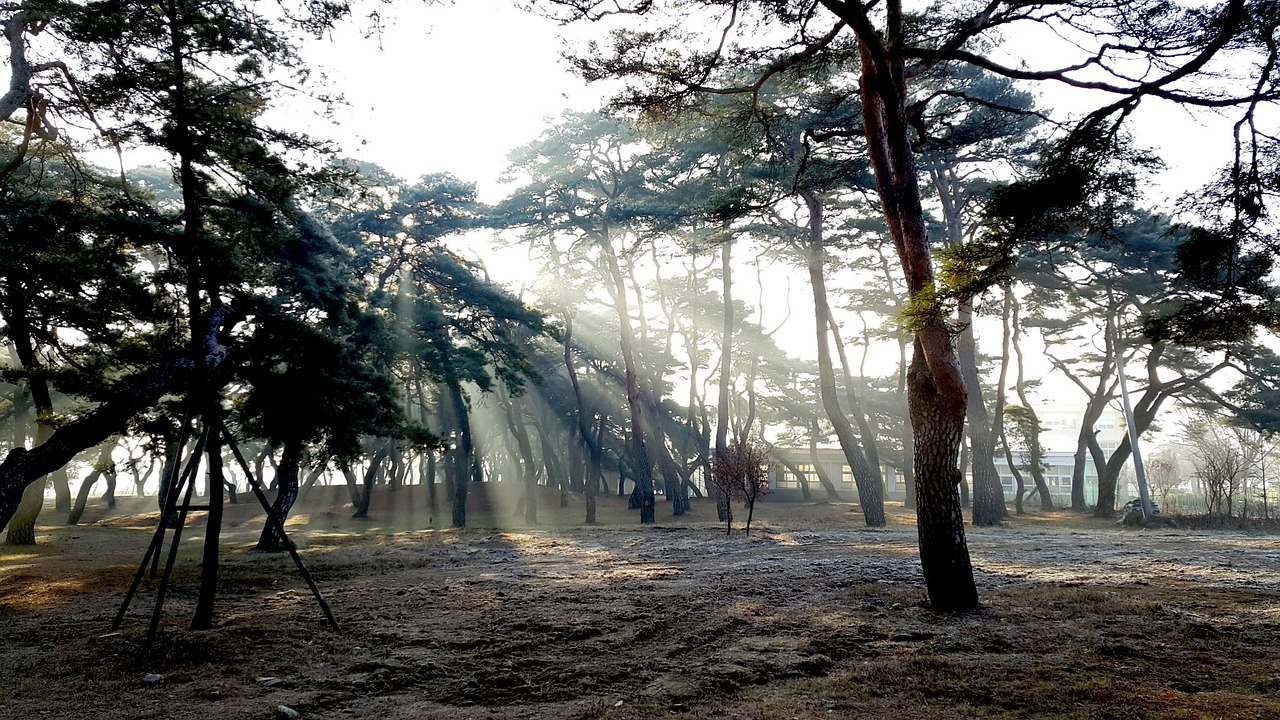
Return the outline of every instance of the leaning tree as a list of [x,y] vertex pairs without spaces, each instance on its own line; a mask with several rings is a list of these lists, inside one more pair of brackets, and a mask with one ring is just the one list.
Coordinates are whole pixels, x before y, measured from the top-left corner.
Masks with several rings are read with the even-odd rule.
[[[1192,107],[1243,108],[1245,119],[1237,129],[1238,157],[1229,180],[1244,205],[1263,180],[1249,173],[1248,158],[1266,135],[1254,124],[1259,103],[1275,100],[1279,88],[1274,37],[1280,13],[1272,3],[1236,0],[1205,6],[1153,0],[1034,3],[995,0],[907,9],[901,1],[823,0],[816,2],[714,0],[692,3],[545,0],[539,5],[566,19],[597,19],[623,13],[649,17],[652,26],[614,31],[610,43],[576,62],[588,79],[623,76],[635,81],[617,100],[651,109],[657,117],[677,111],[687,99],[701,92],[756,94],[774,78],[837,63],[859,78],[862,123],[847,130],[862,135],[876,181],[876,189],[910,294],[914,357],[909,372],[910,417],[913,422],[921,562],[931,603],[937,609],[966,609],[978,604],[956,488],[962,477],[956,464],[965,417],[967,393],[930,252],[918,163],[913,147],[920,118],[946,93],[923,92],[929,77],[959,65],[971,65],[1011,79],[1060,84],[1096,92],[1101,106],[1081,118],[1069,140],[1105,141],[1118,137],[1121,124],[1141,103],[1155,99]],[[1004,61],[995,53],[1000,38],[1032,33],[1064,37],[1063,52],[1078,55],[1069,59],[1050,53]],[[1085,170],[1100,156],[1067,150],[1070,164]],[[736,81],[744,65],[757,66],[764,59],[766,68],[751,81]]]

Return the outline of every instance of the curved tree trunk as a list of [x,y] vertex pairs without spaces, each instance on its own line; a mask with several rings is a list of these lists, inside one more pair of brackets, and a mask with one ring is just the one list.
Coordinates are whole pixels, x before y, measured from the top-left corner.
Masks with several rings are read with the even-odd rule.
[[[20,387],[16,393],[22,397],[23,413],[18,415],[19,403],[15,402],[15,437],[14,448],[25,448],[26,440],[25,409],[29,407],[35,411],[36,434],[35,447],[39,447],[52,437],[55,428],[49,424],[54,415],[51,391],[47,380],[39,372],[42,368],[33,337],[34,328],[28,318],[25,296],[25,284],[20,278],[11,278],[5,296],[8,301],[2,309],[12,353],[26,372],[30,373],[22,383],[25,387],[25,393]],[[52,477],[55,490],[55,507],[62,511],[69,507],[69,491],[64,464],[25,490],[16,511],[7,524],[6,543],[14,545],[35,545],[35,524],[43,507],[45,487]],[[62,471],[60,480],[55,477],[57,469]]]
[[114,471],[110,468],[112,452],[117,444],[113,441],[104,444],[93,464],[93,468],[90,474],[83,479],[79,488],[73,505],[70,510],[66,521],[66,525],[75,525],[80,522],[87,504],[87,500],[92,488],[103,475]]
[[1015,481],[1015,510],[1016,514],[1020,515],[1024,514],[1024,501],[1025,483],[1023,475],[1017,466],[1007,439],[1006,437],[1003,442],[1006,463]]
[[1021,331],[1020,306],[1010,282],[1005,289],[1005,313],[1009,323],[1012,345],[1016,359],[1016,370],[1015,391],[1022,406],[1026,409],[1031,421],[1027,439],[1029,454],[1030,473],[1039,495],[1041,510],[1049,513],[1055,509],[1052,496],[1044,476],[1043,457],[1043,446],[1040,439],[1041,429],[1039,418],[1028,398],[1025,376],[1025,363],[1020,341]]
[[[272,509],[279,522],[279,527],[283,528],[284,524],[300,490],[300,467],[304,446],[300,439],[291,439],[284,442],[282,454],[276,473],[276,495],[272,504]],[[266,522],[256,547],[259,551],[278,552],[285,550],[285,539],[274,522]]]
[[816,475],[826,494],[829,501],[841,502],[841,498],[832,480],[821,462],[817,449],[817,437],[819,430],[818,419],[813,417],[810,424],[809,447],[811,461],[814,467]]
[[158,464],[153,455],[145,473],[139,472],[135,464],[133,468],[133,480],[135,487],[135,496],[140,498],[145,497],[145,485],[150,476],[154,473]]
[[845,393],[854,422],[858,425],[862,448],[873,478],[883,489],[884,481],[878,447],[878,430],[873,421],[868,415],[858,397],[855,387],[865,376],[865,363],[870,341],[864,325],[864,341],[863,368],[856,379],[853,374],[839,329],[838,324],[828,312],[830,329],[840,363],[845,384]]
[[780,455],[776,453],[776,447],[766,443],[766,447],[770,450],[772,457],[795,475],[801,490],[803,500],[808,501],[812,499],[811,494],[811,490],[807,474],[802,471],[793,463],[787,460]]
[[[49,479],[45,476],[30,483],[20,495],[20,499],[7,523],[6,536],[6,543],[12,545],[36,545],[35,525],[44,505],[44,493]],[[36,448],[43,444],[53,431],[52,427],[38,422],[37,427]],[[15,447],[21,448],[25,443],[25,430],[23,430],[22,444],[15,443]],[[58,467],[65,468],[65,464]]]
[[976,363],[976,345],[972,325],[972,301],[966,301],[961,307],[959,319],[963,327],[960,337],[958,357],[967,392],[966,416],[971,448],[970,456],[973,481],[972,517],[975,525],[984,526],[999,524],[1006,516],[1003,488],[994,461],[995,444],[990,419],[983,401]]
[[[1195,378],[1180,378],[1162,382],[1157,371],[1167,345],[1157,342],[1151,347],[1146,360],[1147,385],[1142,395],[1132,408],[1133,426],[1130,433],[1126,433],[1116,449],[1106,461],[1105,469],[1099,473],[1099,497],[1094,513],[1097,517],[1110,517],[1114,515],[1118,480],[1120,472],[1133,453],[1132,438],[1141,435],[1149,429],[1164,401],[1172,397],[1181,389],[1195,385],[1225,366],[1225,362]],[[1095,437],[1091,436],[1091,452],[1102,455]]]
[[375,454],[370,460],[370,464],[364,474],[363,483],[352,518],[367,519],[373,487],[384,472],[383,465],[388,458],[392,449],[392,442],[388,439],[378,441],[380,446]]
[[653,476],[653,459],[647,443],[660,441],[650,424],[647,414],[646,399],[642,394],[638,373],[634,335],[626,295],[625,283],[609,238],[606,237],[600,244],[602,258],[608,274],[621,332],[621,350],[624,366],[626,391],[631,423],[631,438],[635,459],[635,488],[633,495],[640,512],[641,524],[651,524],[656,521]]
[[815,192],[805,192],[803,196],[809,211],[809,235],[806,256],[815,307],[815,320],[818,357],[821,401],[827,416],[832,424],[857,486],[860,505],[866,526],[877,527],[885,525],[882,485],[872,473],[859,445],[852,426],[840,407],[829,343],[830,312],[827,297],[824,272],[823,225],[823,207]]
[[36,545],[35,527],[37,519],[43,508],[45,486],[45,482],[36,481],[27,486],[9,519],[6,531],[6,543],[12,545]]

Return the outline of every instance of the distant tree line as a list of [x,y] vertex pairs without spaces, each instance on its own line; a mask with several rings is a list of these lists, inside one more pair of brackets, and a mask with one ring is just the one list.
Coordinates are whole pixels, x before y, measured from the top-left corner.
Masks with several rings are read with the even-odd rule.
[[[1097,467],[1099,516],[1115,512],[1117,481],[1133,450],[1127,438],[1108,454],[1097,444],[1096,422],[1116,397],[1120,360],[1138,377],[1133,429],[1141,435],[1172,402],[1199,402],[1258,432],[1273,429],[1276,358],[1257,335],[1276,326],[1270,205],[1275,191],[1274,142],[1259,117],[1276,95],[1276,9],[1269,3],[992,3],[911,13],[898,2],[607,3],[549,0],[535,5],[568,21],[624,12],[636,21],[575,62],[588,79],[623,78],[628,88],[602,112],[565,114],[510,158],[518,185],[494,207],[477,202],[473,186],[447,174],[406,181],[362,160],[345,160],[323,141],[267,126],[267,109],[312,100],[297,48],[351,13],[343,3],[287,3],[269,13],[239,0],[66,3],[39,1],[4,9],[13,80],[0,102],[0,244],[5,452],[0,468],[0,517],[10,543],[31,543],[47,482],[74,523],[90,484],[73,501],[66,466],[78,458],[111,479],[117,443],[138,489],[155,473],[164,496],[201,454],[211,497],[235,488],[222,468],[230,439],[251,450],[259,476],[271,465],[278,513],[327,471],[345,477],[356,516],[367,515],[374,486],[425,483],[433,506],[441,485],[455,526],[464,526],[468,484],[498,477],[523,483],[525,519],[536,523],[540,486],[583,495],[589,523],[599,492],[626,493],[642,524],[655,522],[659,494],[679,516],[697,493],[712,493],[726,522],[732,494],[707,479],[750,442],[841,446],[867,526],[885,524],[883,466],[901,471],[918,514],[925,579],[935,608],[969,608],[978,602],[963,533],[965,506],[976,525],[998,524],[1009,510],[996,463],[1016,468],[1015,513],[1034,489],[1043,510],[1051,507],[1023,342],[1037,332],[1055,369],[1087,397],[1074,465],[1071,508],[1085,512],[1085,464]],[[1143,183],[1160,165],[1127,134],[1124,122],[1139,103],[1157,101],[1238,111],[1234,159],[1175,220],[1142,207]],[[788,354],[762,319],[783,297],[759,280],[772,265],[799,270],[811,293],[814,363]],[[993,61],[995,31],[1031,23],[1081,34],[1084,61],[1048,71]],[[525,250],[541,281],[517,293],[497,285],[459,248],[466,233],[489,233]],[[1067,125],[1036,105],[1024,82],[1050,81],[1097,90],[1107,99]],[[94,148],[119,152],[120,169],[94,168],[83,159]],[[868,356],[889,354],[897,370],[885,376],[868,372]],[[817,473],[826,498],[841,499],[834,480]],[[998,319],[999,332],[979,338],[983,318]],[[283,539],[264,529],[261,547],[278,548]]]

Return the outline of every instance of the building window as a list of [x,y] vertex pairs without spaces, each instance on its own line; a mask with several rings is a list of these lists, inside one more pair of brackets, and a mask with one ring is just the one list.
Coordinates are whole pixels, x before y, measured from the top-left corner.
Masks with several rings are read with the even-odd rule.
[[855,483],[851,468],[847,465],[842,465],[840,483],[840,489],[852,489],[855,487]]
[[813,464],[797,464],[796,467],[800,474],[806,482],[812,484],[816,477]]
[[813,476],[813,466],[806,464],[795,464],[795,469],[799,471],[799,474],[786,467],[782,468],[779,473],[776,486],[779,488],[797,488],[801,487],[801,478],[807,481],[811,480]]

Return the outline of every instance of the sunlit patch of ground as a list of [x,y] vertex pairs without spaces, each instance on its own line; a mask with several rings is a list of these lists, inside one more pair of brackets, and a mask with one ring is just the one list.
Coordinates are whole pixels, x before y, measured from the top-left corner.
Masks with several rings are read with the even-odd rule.
[[925,607],[910,513],[892,506],[888,528],[864,529],[857,505],[834,503],[759,506],[751,535],[726,534],[707,503],[680,519],[660,514],[658,527],[640,528],[620,498],[601,498],[600,526],[583,527],[581,503],[560,507],[555,492],[541,498],[538,526],[528,526],[513,497],[473,496],[469,529],[447,529],[448,507],[430,507],[417,487],[375,494],[370,520],[353,520],[339,488],[314,494],[288,526],[345,632],[332,633],[287,555],[251,552],[263,522],[252,505],[227,508],[217,626],[201,633],[186,629],[196,600],[202,534],[197,521],[185,536],[156,643],[147,653],[142,645],[156,594],[156,581],[146,580],[119,634],[106,632],[154,530],[154,505],[124,502],[113,515],[92,506],[82,527],[42,526],[35,550],[4,548],[0,556],[0,717],[171,718],[270,718],[285,704],[308,718],[620,718],[1042,718],[1280,718],[1280,537],[1232,532],[1126,531],[1102,521],[1060,513],[1013,518],[1005,526],[968,532],[984,608],[968,614],[935,614]]

